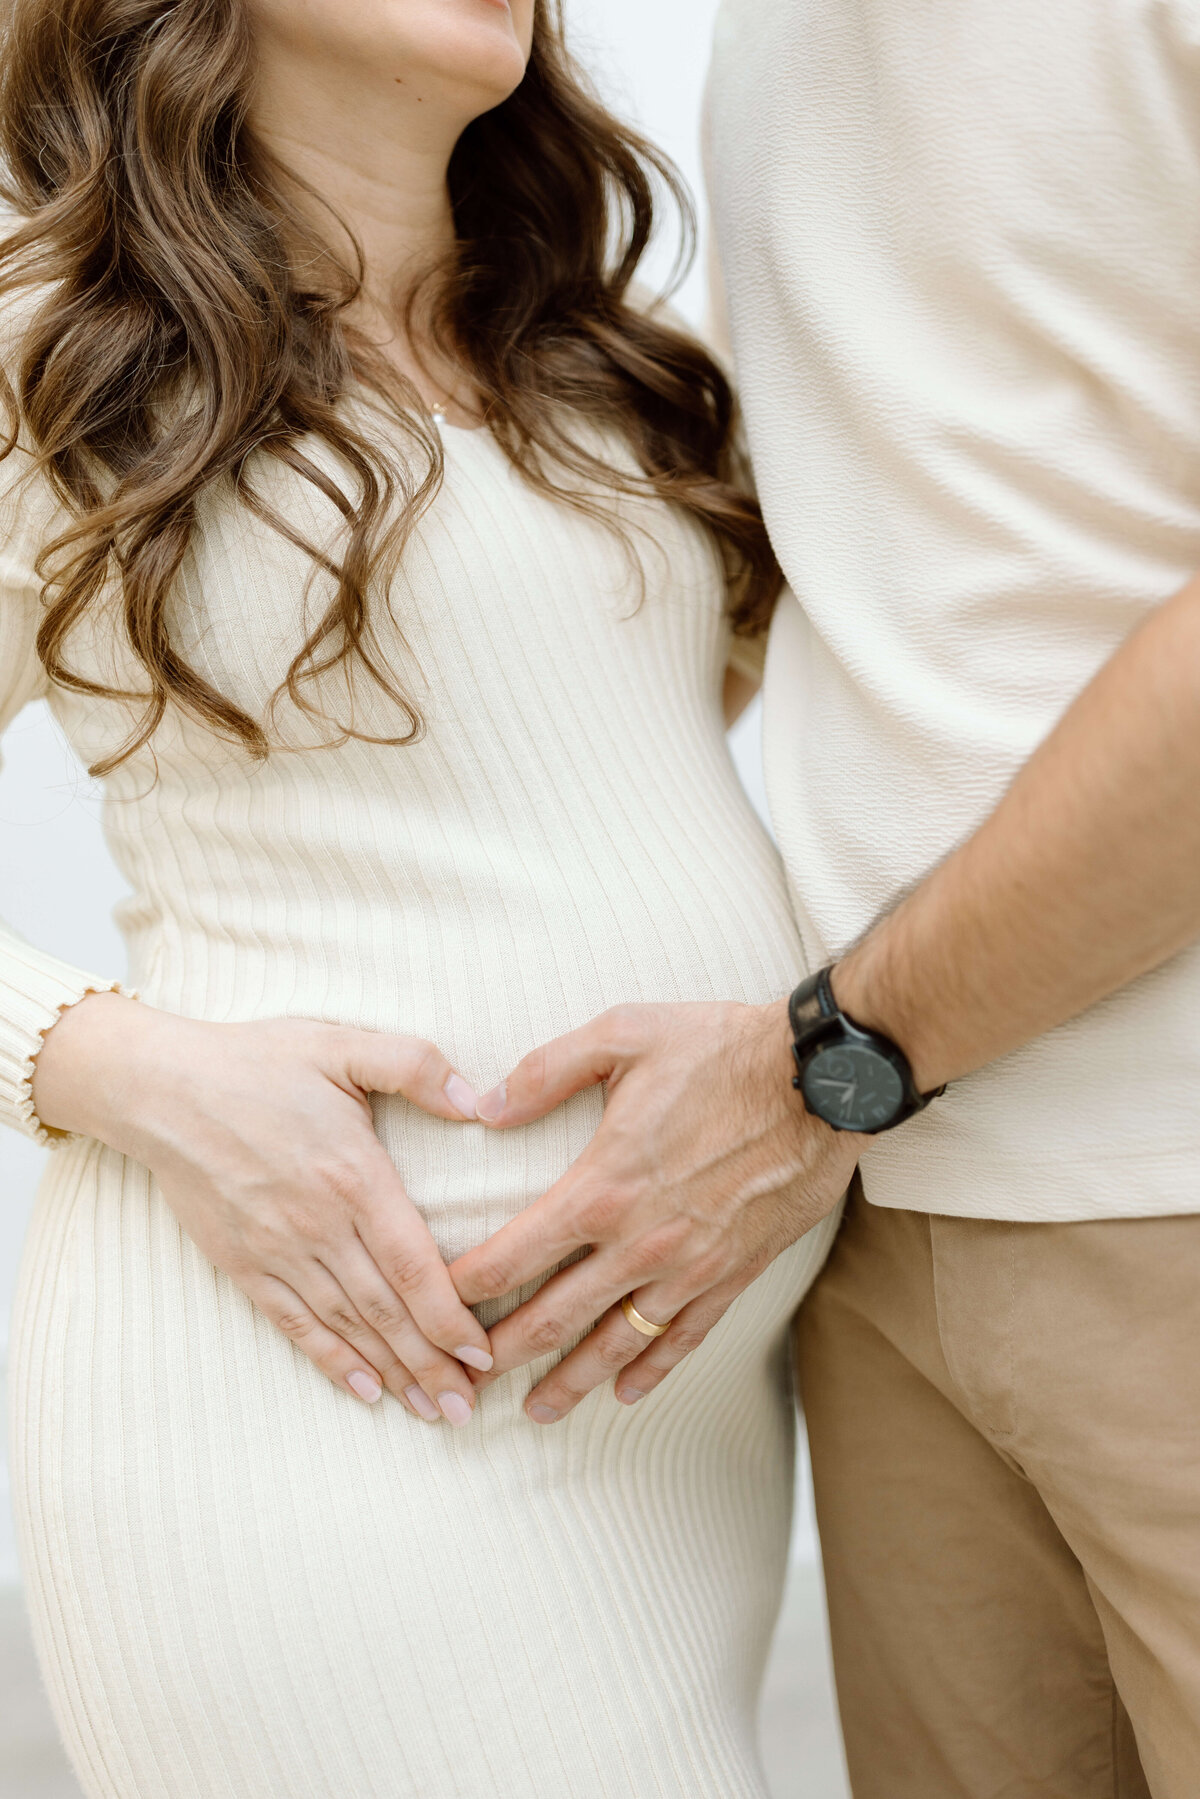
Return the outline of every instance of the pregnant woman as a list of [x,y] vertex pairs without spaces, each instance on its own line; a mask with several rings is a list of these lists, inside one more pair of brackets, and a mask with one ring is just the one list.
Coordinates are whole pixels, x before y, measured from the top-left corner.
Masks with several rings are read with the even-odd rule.
[[736,486],[728,388],[701,348],[628,294],[651,220],[646,152],[581,89],[540,0],[16,0],[3,51],[0,138],[16,220],[0,258],[13,445],[0,467],[0,705],[5,719],[43,695],[83,763],[103,778],[107,837],[128,882],[129,993],[7,933],[0,941],[0,1094],[9,1120],[54,1145],[24,1264],[13,1345],[14,1471],[25,1575],[42,1668],[82,1786],[95,1799],[762,1799],[753,1710],[787,1553],[792,1433],[783,1354],[788,1321],[824,1255],[828,1223],[777,1260],[671,1383],[634,1408],[598,1392],[550,1432],[526,1419],[521,1400],[547,1363],[474,1390],[500,1308],[466,1310],[446,1266],[544,1192],[583,1149],[600,1115],[595,1091],[521,1132],[487,1131],[474,1101],[532,1047],[625,1000],[770,999],[794,985],[802,963],[778,861],[740,793],[723,741],[722,692],[732,637],[764,626],[778,579],[757,509]]

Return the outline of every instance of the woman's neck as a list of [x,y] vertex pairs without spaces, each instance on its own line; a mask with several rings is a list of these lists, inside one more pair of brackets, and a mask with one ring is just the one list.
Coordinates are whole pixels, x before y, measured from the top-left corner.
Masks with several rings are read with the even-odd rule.
[[348,316],[417,386],[429,402],[444,401],[454,375],[403,340],[400,325],[405,297],[423,274],[453,251],[455,236],[447,179],[450,155],[466,121],[450,116],[434,93],[394,78],[372,85],[355,78],[355,70],[317,69],[308,59],[291,55],[287,45],[266,44],[261,58],[252,118],[256,134],[279,163],[313,191],[296,188],[296,200],[312,226],[342,261],[352,262],[353,251],[344,233],[350,231],[363,257],[364,289]]

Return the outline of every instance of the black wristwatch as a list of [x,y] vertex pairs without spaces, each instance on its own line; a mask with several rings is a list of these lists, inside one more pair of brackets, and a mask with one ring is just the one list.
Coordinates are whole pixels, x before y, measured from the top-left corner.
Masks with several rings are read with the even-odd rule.
[[905,1121],[946,1090],[942,1087],[922,1095],[915,1085],[910,1065],[902,1050],[884,1035],[857,1025],[838,1007],[830,981],[832,968],[825,968],[795,989],[789,1001],[789,1015],[794,1038],[793,1050],[797,1071],[792,1085],[802,1092],[807,1109],[836,1130],[876,1135]]

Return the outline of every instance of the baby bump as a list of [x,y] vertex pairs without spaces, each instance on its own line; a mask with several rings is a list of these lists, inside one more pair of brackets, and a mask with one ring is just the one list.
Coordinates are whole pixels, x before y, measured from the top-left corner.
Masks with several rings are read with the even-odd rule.
[[[247,1380],[267,1378],[288,1387],[293,1405],[303,1411],[307,1394],[331,1395],[338,1409],[361,1410],[333,1388],[186,1236],[147,1170],[99,1144],[80,1140],[55,1153],[42,1182],[23,1260],[13,1324],[14,1381],[49,1408],[63,1430],[70,1407],[72,1440],[116,1441],[135,1417],[139,1442],[151,1445],[157,1426],[180,1413],[195,1425],[237,1408]],[[601,1101],[587,1093],[540,1126],[504,1135],[473,1126],[409,1132],[396,1154],[447,1258],[460,1253],[540,1195],[588,1142]],[[736,1416],[740,1389],[760,1378],[804,1292],[821,1265],[837,1221],[834,1217],[784,1253],[732,1308],[720,1327],[669,1386],[700,1379],[718,1410],[727,1402]],[[489,1430],[502,1430],[548,1361],[519,1371],[484,1394],[479,1413]],[[446,1142],[477,1137],[482,1154],[449,1153]]]
[[[791,1436],[786,1346],[789,1320],[824,1257],[835,1224],[830,1220],[778,1258],[670,1379],[636,1408],[621,1407],[604,1387],[550,1431],[529,1424],[521,1403],[550,1358],[502,1378],[485,1392],[467,1431],[424,1425],[390,1400],[368,1409],[326,1380],[186,1238],[146,1172],[96,1145],[61,1154],[39,1199],[14,1322],[13,1387],[19,1525],[29,1561],[67,1609],[84,1606],[86,1631],[102,1633],[105,1611],[172,1610],[188,1584],[208,1594],[214,1567],[265,1570],[291,1591],[310,1560],[323,1566],[348,1533],[378,1538],[366,1557],[376,1579],[394,1578],[412,1553],[459,1556],[502,1515],[538,1517],[538,1529],[560,1533],[568,1516],[592,1533],[613,1483],[625,1507],[633,1489],[676,1521],[655,1554],[685,1582],[701,1542],[713,1551],[737,1513],[769,1537],[785,1528]],[[685,1522],[692,1542],[675,1541]]]
[[[713,1548],[729,1529],[731,1512],[755,1518],[768,1537],[784,1528],[791,1426],[784,1353],[788,1320],[824,1255],[832,1223],[784,1253],[668,1382],[637,1408],[620,1407],[605,1388],[553,1430],[539,1430],[525,1419],[520,1402],[546,1363],[507,1376],[482,1396],[476,1418],[463,1433],[423,1425],[392,1402],[366,1409],[329,1383],[186,1238],[146,1171],[95,1144],[59,1151],[44,1182],[25,1258],[13,1336],[14,1467],[20,1532],[31,1573],[44,1588],[44,1605],[74,1618],[87,1637],[102,1640],[112,1619],[175,1613],[180,1603],[233,1604],[233,1590],[213,1598],[213,1578],[257,1579],[256,1569],[293,1591],[306,1564],[325,1565],[350,1533],[380,1579],[423,1544],[446,1558],[458,1556],[499,1514],[535,1511],[547,1533],[604,1512],[606,1487],[614,1482],[626,1507],[633,1489],[688,1526],[691,1548],[668,1532],[655,1554],[684,1581],[701,1541]],[[699,1478],[704,1502],[686,1496]],[[368,1556],[362,1533],[378,1537]]]
[[[831,1223],[783,1254],[667,1383],[634,1409],[600,1390],[553,1430],[537,1430],[520,1409],[536,1367],[498,1381],[466,1431],[424,1425],[389,1400],[367,1409],[327,1382],[187,1240],[145,1170],[92,1143],[58,1152],[41,1191],[22,1278],[13,1354],[16,1504],[35,1634],[58,1717],[90,1794],[318,1795],[350,1791],[375,1799],[442,1791],[446,1767],[465,1769],[478,1792],[498,1743],[532,1780],[550,1749],[538,1718],[569,1715],[581,1691],[590,1694],[588,1731],[572,1730],[561,1749],[564,1789],[597,1795],[611,1788],[571,1759],[603,1744],[606,1766],[650,1766],[664,1743],[690,1774],[640,1786],[648,1794],[758,1792],[742,1726],[777,1604],[786,1552],[792,1428],[784,1349],[789,1316],[824,1255]],[[599,1112],[596,1095],[548,1128],[528,1135],[522,1159],[461,1157],[409,1136],[409,1177],[452,1216],[448,1195],[465,1191],[476,1222],[527,1199],[586,1142]],[[470,1692],[468,1711],[446,1699]]]
[[[19,1435],[31,1460],[64,1453],[53,1510],[93,1516],[105,1495],[140,1514],[123,1513],[134,1537],[164,1529],[164,1502],[187,1510],[200,1483],[235,1484],[250,1442],[271,1444],[270,1455],[283,1455],[285,1437],[299,1444],[352,1434],[356,1464],[368,1441],[387,1458],[398,1491],[418,1446],[430,1479],[465,1477],[478,1454],[487,1480],[504,1464],[527,1492],[532,1469],[552,1487],[564,1480],[571,1458],[598,1431],[614,1456],[637,1444],[646,1415],[705,1417],[697,1455],[736,1465],[745,1457],[745,1419],[762,1418],[768,1445],[782,1427],[783,1355],[789,1320],[824,1259],[837,1220],[828,1220],[786,1252],[738,1299],[706,1342],[649,1401],[634,1409],[618,1406],[608,1388],[598,1392],[552,1432],[538,1431],[522,1415],[522,1399],[554,1357],[518,1370],[488,1388],[466,1433],[423,1427],[389,1400],[370,1411],[331,1384],[188,1239],[146,1170],[97,1144],[79,1143],[57,1153],[42,1186],[25,1254],[13,1330],[13,1383]],[[443,1238],[494,1223],[530,1190],[497,1181],[491,1192],[496,1213],[488,1217],[486,1199],[469,1218],[442,1202]],[[576,1144],[563,1141],[560,1155],[569,1158]],[[371,1418],[386,1413],[382,1436]],[[265,1448],[250,1460],[264,1466]]]
[[372,1102],[377,1132],[407,1191],[428,1224],[445,1260],[451,1261],[491,1235],[549,1189],[586,1150],[603,1116],[603,1091],[599,1086],[576,1096],[546,1118],[522,1128],[501,1132],[476,1124],[457,1124],[435,1119],[402,1099],[377,1095]]

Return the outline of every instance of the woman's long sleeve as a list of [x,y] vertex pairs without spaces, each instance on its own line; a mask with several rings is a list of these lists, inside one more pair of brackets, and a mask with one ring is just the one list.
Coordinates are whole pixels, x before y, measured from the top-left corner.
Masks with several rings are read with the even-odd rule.
[[[63,1010],[93,991],[115,991],[119,983],[73,966],[31,945],[0,920],[0,1119],[40,1142],[50,1142],[62,1135],[42,1127],[34,1109],[31,1087],[35,1059],[45,1034]],[[0,466],[0,734],[27,702],[46,694],[48,684],[35,647],[42,584],[32,567],[38,548],[28,509],[41,514],[17,465],[24,453],[18,448]]]

